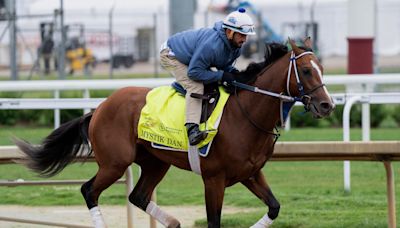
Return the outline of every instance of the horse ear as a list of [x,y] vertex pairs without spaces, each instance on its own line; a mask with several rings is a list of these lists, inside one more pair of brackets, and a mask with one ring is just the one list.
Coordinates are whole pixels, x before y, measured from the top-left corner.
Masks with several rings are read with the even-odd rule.
[[311,49],[312,49],[312,44],[313,46],[312,42],[311,37],[306,37],[303,42],[304,42],[305,47]]
[[294,43],[296,42],[289,37],[288,40],[289,43],[292,48],[292,50],[296,53],[300,52],[300,51],[296,44]]

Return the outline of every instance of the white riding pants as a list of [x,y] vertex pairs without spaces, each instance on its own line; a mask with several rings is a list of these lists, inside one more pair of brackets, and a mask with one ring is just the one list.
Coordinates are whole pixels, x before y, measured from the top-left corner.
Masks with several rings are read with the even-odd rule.
[[168,47],[166,47],[161,50],[160,55],[160,60],[161,66],[175,77],[177,82],[185,88],[187,92],[185,97],[186,101],[186,123],[192,123],[199,124],[201,116],[201,110],[202,100],[200,99],[190,97],[190,94],[193,93],[204,94],[204,87],[203,83],[192,80],[188,77],[188,67],[177,60],[174,55]]

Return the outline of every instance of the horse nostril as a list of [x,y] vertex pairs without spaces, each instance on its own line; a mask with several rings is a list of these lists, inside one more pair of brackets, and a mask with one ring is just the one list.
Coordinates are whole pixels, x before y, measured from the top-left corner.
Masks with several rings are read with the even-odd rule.
[[321,110],[326,113],[328,113],[335,107],[329,102],[321,102],[320,105]]

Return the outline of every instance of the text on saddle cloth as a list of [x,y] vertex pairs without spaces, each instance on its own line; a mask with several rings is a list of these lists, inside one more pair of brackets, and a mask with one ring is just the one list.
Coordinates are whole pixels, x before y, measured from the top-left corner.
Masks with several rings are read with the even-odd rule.
[[[185,125],[185,98],[170,86],[162,86],[154,89],[149,92],[146,97],[146,103],[141,112],[138,127],[138,137],[141,139],[165,146],[181,150],[188,151],[188,139]],[[200,130],[209,130],[208,137],[197,146],[200,148],[210,143],[217,133],[218,126],[222,115],[223,109],[229,97],[229,94],[225,92],[223,88],[219,88],[220,94],[220,98],[213,112],[207,121],[207,127],[204,122],[200,124]]]

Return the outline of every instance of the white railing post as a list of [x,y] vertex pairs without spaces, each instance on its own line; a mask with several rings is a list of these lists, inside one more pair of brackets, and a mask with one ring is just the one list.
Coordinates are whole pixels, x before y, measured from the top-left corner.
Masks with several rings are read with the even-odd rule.
[[370,141],[370,104],[368,103],[363,103],[362,106],[362,141]]
[[[60,125],[61,120],[60,119],[60,109],[54,109],[54,129],[58,128]],[[58,90],[54,90],[54,97],[55,99],[59,99],[60,97],[60,91]]]
[[[354,96],[349,99],[345,104],[343,112],[343,141],[345,142],[349,142],[350,140],[350,113],[352,105],[358,101],[361,100],[361,96]],[[345,192],[349,192],[351,191],[350,186],[350,161],[344,161],[344,188]]]
[[[90,93],[89,89],[85,89],[83,93],[83,98],[90,99]],[[82,111],[84,111],[84,114],[88,113],[92,110],[90,108],[86,108]]]
[[[368,102],[366,102],[362,104],[362,141],[370,141],[370,124],[371,126],[370,117],[370,103]],[[374,91],[374,84],[364,84],[363,94],[369,94]]]

